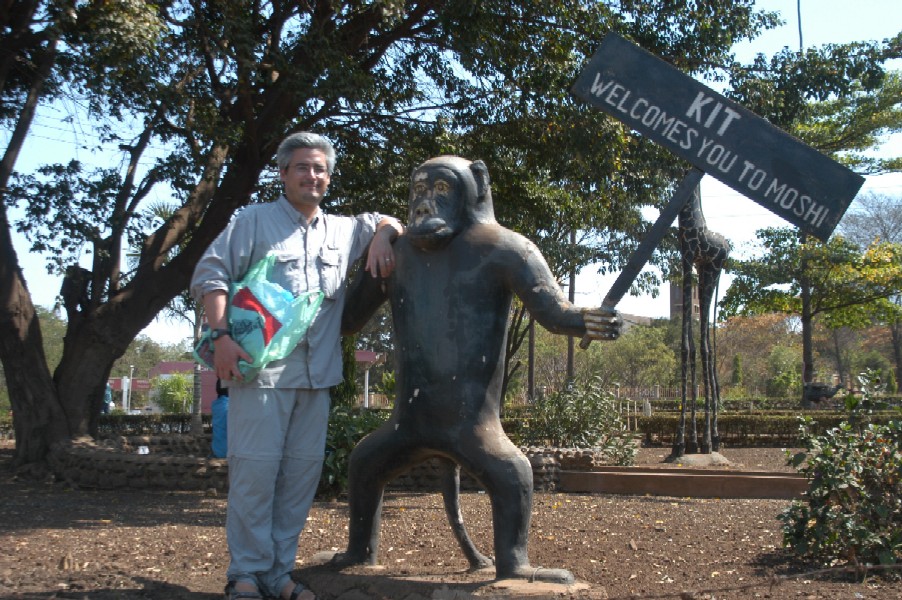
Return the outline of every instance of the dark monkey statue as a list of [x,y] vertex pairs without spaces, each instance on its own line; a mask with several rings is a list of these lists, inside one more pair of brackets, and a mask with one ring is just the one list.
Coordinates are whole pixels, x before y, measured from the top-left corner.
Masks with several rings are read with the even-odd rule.
[[536,569],[529,564],[527,546],[532,504],[533,480],[530,462],[504,434],[499,417],[508,319],[513,293],[519,297],[534,318],[552,333],[611,340],[619,336],[623,322],[615,310],[577,308],[567,301],[537,247],[525,238],[499,225],[495,220],[487,168],[484,163],[446,155],[425,161],[412,174],[408,228],[394,244],[395,269],[389,278],[358,277],[352,285],[343,317],[343,333],[357,332],[386,298],[390,301],[394,328],[396,397],[389,421],[361,441],[351,455],[349,471],[350,522],[348,550],[332,559],[336,567],[377,562],[383,488],[389,481],[428,458],[439,457],[449,466],[443,487],[446,508],[457,538],[474,568],[492,563],[474,548],[463,528],[458,502],[459,466],[485,487],[492,501],[496,578],[516,578],[568,583],[574,578],[566,569]]

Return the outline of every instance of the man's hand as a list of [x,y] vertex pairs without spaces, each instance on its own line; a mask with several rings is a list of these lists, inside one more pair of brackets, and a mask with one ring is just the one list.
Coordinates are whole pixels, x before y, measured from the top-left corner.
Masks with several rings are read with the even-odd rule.
[[213,342],[214,348],[214,365],[216,374],[218,378],[224,381],[230,381],[233,379],[239,381],[243,381],[243,377],[238,366],[238,360],[242,359],[249,363],[253,361],[252,357],[235,341],[229,336],[223,336]]
[[379,224],[369,249],[365,269],[374,277],[380,276],[386,279],[394,269],[394,256],[392,244],[403,231],[403,226],[395,218],[385,217]]
[[616,340],[621,335],[623,323],[620,313],[615,308],[601,307],[599,308],[586,308],[582,309],[583,318],[586,330],[585,337],[594,340]]

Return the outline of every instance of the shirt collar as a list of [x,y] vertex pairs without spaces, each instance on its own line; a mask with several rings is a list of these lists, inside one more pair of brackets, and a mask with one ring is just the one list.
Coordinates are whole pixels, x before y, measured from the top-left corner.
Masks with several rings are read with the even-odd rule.
[[294,208],[284,195],[281,195],[276,202],[285,213],[287,218],[292,221],[296,222],[305,227],[309,226],[313,226],[319,222],[324,213],[320,207],[317,207],[317,211],[312,220],[308,223],[305,216]]

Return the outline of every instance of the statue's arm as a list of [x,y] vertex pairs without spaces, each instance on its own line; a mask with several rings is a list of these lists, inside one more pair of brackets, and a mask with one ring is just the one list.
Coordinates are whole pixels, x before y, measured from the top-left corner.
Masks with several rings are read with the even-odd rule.
[[513,239],[508,242],[511,252],[505,262],[509,263],[509,276],[508,281],[531,315],[544,327],[553,333],[580,337],[586,335],[593,339],[616,339],[620,334],[622,327],[622,320],[617,310],[609,309],[583,308],[574,305],[567,299],[541,253],[535,245],[521,236],[511,233]]
[[366,324],[386,298],[386,279],[382,277],[374,277],[360,267],[349,285],[345,303],[342,314],[341,329],[341,335],[350,335],[359,332]]

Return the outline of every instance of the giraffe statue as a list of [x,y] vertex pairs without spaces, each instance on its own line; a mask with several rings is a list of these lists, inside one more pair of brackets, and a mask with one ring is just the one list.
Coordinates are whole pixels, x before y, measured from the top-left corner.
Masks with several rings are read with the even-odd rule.
[[[681,401],[681,408],[677,438],[672,450],[672,457],[682,457],[686,452],[695,453],[699,452],[696,418],[697,389],[696,378],[696,355],[695,340],[692,334],[692,298],[693,266],[697,272],[698,282],[700,334],[699,338],[705,401],[705,420],[700,453],[707,454],[719,450],[720,440],[717,425],[717,414],[719,396],[714,359],[710,344],[709,317],[711,305],[720,275],[731,248],[729,241],[723,235],[708,230],[702,209],[699,189],[697,185],[689,199],[678,215],[678,234],[681,257],[682,279]],[[690,410],[690,435],[687,443],[685,433],[687,404]],[[687,388],[691,379],[691,389],[687,395]]]

